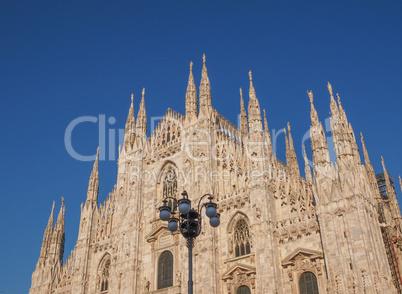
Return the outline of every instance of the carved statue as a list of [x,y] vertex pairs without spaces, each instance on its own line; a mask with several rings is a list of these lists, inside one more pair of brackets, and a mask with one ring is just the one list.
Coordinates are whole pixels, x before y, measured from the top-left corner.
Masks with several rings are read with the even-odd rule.
[[148,278],[144,277],[144,291],[145,293],[149,293],[150,289],[150,281],[146,279]]
[[330,96],[333,96],[333,93],[331,84],[328,82],[327,85],[328,90],[330,94]]
[[310,101],[311,105],[313,102],[313,92],[311,91],[307,91]]

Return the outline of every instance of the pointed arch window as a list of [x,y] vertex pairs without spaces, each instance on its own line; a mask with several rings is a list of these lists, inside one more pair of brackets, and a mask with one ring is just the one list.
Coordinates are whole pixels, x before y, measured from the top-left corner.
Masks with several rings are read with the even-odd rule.
[[173,286],[173,254],[169,251],[165,251],[160,255],[158,263],[158,289],[161,289]]
[[[170,197],[176,198],[177,192],[177,178],[174,169],[170,168],[166,173],[164,178],[163,185],[163,198]],[[169,198],[168,203],[169,206],[172,210],[173,211],[177,209],[177,205],[173,206],[174,205],[172,200],[170,199]]]
[[242,286],[238,288],[237,293],[238,294],[251,294],[250,288],[246,286]]
[[237,222],[234,229],[234,238],[235,256],[237,257],[245,255],[250,254],[251,250],[251,245],[250,238],[249,227],[247,223],[244,219],[241,219],[237,221]]
[[299,285],[300,294],[318,294],[318,288],[317,279],[315,275],[311,272],[305,272],[300,276]]
[[110,256],[108,256],[104,258],[99,268],[98,277],[98,290],[99,288],[101,294],[105,294],[108,293],[109,287],[109,279],[110,273],[109,275],[110,267],[110,262],[111,264]]

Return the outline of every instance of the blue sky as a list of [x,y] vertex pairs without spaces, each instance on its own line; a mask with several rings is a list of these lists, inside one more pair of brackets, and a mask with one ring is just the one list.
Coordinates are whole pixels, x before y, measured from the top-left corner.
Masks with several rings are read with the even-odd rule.
[[[64,195],[66,208],[66,258],[77,239],[80,205],[85,199],[92,162],[79,161],[70,156],[65,148],[64,135],[67,127],[74,119],[84,116],[115,118],[115,123],[106,125],[107,131],[123,129],[130,102],[130,93],[134,93],[135,111],[139,108],[142,87],[146,88],[145,100],[149,127],[152,117],[163,115],[168,107],[184,114],[184,101],[190,60],[194,62],[194,76],[198,87],[201,75],[202,53],[206,54],[214,107],[234,123],[239,112],[239,86],[248,94],[248,71],[252,69],[254,84],[261,107],[266,109],[271,131],[283,128],[290,122],[298,158],[301,163],[301,142],[310,125],[308,90],[314,91],[315,103],[321,122],[329,117],[329,97],[326,85],[330,80],[335,93],[339,92],[345,110],[357,136],[362,130],[375,172],[382,172],[380,156],[384,156],[388,171],[396,178],[401,172],[401,163],[402,23],[402,3],[398,1],[255,1],[109,1],[5,1],[0,2],[0,94],[2,105],[0,109],[1,147],[2,158],[0,172],[2,199],[0,207],[0,228],[2,236],[0,256],[2,261],[0,293],[27,293],[31,282],[31,276],[39,256],[43,234],[53,201],[56,200],[56,214]],[[86,122],[74,130],[72,142],[76,151],[83,155],[94,154],[98,145],[98,125]],[[108,158],[100,163],[100,201],[104,200],[116,181],[116,161]],[[284,137],[279,137],[277,156],[285,162]]]

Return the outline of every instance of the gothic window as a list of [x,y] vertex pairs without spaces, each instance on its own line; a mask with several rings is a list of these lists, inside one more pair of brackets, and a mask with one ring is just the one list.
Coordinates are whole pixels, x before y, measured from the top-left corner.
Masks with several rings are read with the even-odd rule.
[[317,294],[319,293],[318,290],[317,278],[316,277],[313,273],[309,272],[306,272],[301,275],[299,282],[300,294]]
[[160,255],[158,263],[158,289],[161,289],[173,286],[173,254],[169,251],[165,251]]
[[234,229],[234,239],[235,255],[236,257],[241,256],[248,254],[250,254],[250,238],[249,229],[248,225],[244,219],[241,219],[237,221],[237,222]]
[[110,264],[111,260],[109,255],[108,257],[104,258],[99,269],[98,278],[98,289],[100,289],[100,293],[104,294],[108,293],[109,287],[109,278]]
[[[163,183],[163,198],[170,197],[176,198],[177,192],[177,179],[175,171],[171,168],[166,172],[166,174]],[[176,203],[174,208],[172,199],[168,199],[168,206],[173,210],[177,210]]]
[[242,286],[238,288],[237,293],[238,294],[251,294],[251,292],[249,288],[250,287],[244,286]]

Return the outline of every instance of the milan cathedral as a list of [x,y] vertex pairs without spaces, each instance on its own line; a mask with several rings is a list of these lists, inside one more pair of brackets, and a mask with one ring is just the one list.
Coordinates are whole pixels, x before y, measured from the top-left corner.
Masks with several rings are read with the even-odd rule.
[[[286,151],[286,164],[279,160],[274,153],[265,109],[262,114],[250,72],[249,100],[247,112],[241,88],[239,128],[231,123],[212,106],[211,88],[204,55],[198,97],[193,75],[191,62],[183,115],[170,109],[148,137],[144,89],[136,120],[132,95],[125,130],[124,143],[119,149],[117,183],[103,203],[98,202],[99,180],[99,161],[97,155],[90,178],[86,199],[82,204],[78,237],[74,248],[68,257],[64,256],[64,224],[65,207],[63,201],[54,226],[54,202],[45,231],[38,261],[32,276],[30,294],[82,293],[123,294],[145,293],[172,294],[187,293],[188,256],[185,238],[178,232],[171,233],[167,228],[167,223],[159,219],[159,208],[166,197],[179,198],[182,191],[186,190],[192,202],[196,203],[206,193],[212,194],[217,205],[221,223],[217,229],[204,224],[201,235],[196,239],[193,251],[194,294],[250,294],[383,293],[402,293],[400,270],[402,267],[402,220],[394,186],[382,159],[385,190],[381,192],[361,133],[362,160],[356,138],[338,94],[334,95],[329,82],[330,123],[333,146],[328,146],[326,135],[313,103],[313,92],[307,91],[311,107],[310,115],[311,163],[304,148],[304,176],[302,178],[289,123],[285,129]],[[334,150],[337,159],[330,161],[330,148]]]

